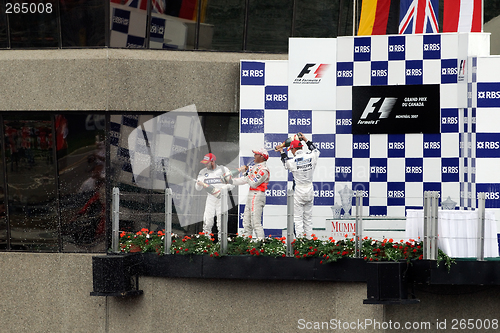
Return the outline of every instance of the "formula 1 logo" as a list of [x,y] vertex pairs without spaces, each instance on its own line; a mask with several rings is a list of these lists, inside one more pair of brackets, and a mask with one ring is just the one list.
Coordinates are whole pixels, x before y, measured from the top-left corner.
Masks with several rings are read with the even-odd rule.
[[294,78],[293,84],[319,84],[322,78],[327,70],[330,66],[330,64],[325,64],[307,63],[302,69],[295,79]]
[[[358,124],[376,124],[382,119],[388,118],[398,98],[392,97],[371,97],[366,106],[363,113],[358,121]],[[366,120],[370,114],[375,114],[378,113],[377,119]]]

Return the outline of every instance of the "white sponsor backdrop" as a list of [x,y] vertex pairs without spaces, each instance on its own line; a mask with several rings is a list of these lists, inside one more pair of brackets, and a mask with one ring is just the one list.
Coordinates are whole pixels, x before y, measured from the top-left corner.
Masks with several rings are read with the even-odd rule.
[[[363,215],[404,217],[406,209],[421,208],[423,204],[423,192],[429,190],[438,191],[443,199],[450,197],[464,210],[477,207],[476,192],[487,192],[486,207],[500,209],[500,173],[498,167],[500,152],[500,127],[496,126],[500,107],[500,58],[489,56],[489,34],[456,34],[397,35],[389,36],[345,37],[330,40],[294,38],[290,40],[289,61],[241,61],[240,135],[240,159],[243,164],[252,158],[252,149],[263,146],[270,150],[277,144],[296,132],[302,132],[319,145],[321,155],[314,179],[315,191],[314,228],[324,228],[325,218],[332,218],[331,206],[340,202],[338,191],[346,187],[363,191]],[[441,134],[388,134],[352,135],[352,86],[422,85],[440,84]],[[263,218],[266,234],[281,235],[281,229],[286,227],[286,187],[291,185],[291,177],[285,172],[277,153],[271,151],[268,165],[271,171],[271,182]],[[240,227],[246,191],[242,189],[240,197]],[[298,78],[312,80],[307,84],[296,84]],[[320,82],[315,82],[317,73],[322,75]],[[330,65],[321,69],[320,64]]]

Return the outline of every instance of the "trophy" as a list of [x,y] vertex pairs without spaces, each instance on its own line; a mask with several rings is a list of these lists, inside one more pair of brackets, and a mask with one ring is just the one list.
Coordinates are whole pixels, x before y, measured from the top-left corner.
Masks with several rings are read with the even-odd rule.
[[452,200],[450,196],[448,196],[448,198],[444,201],[441,202],[442,209],[447,210],[454,210],[457,203],[456,202]]
[[350,211],[352,207],[352,199],[354,191],[346,187],[348,186],[346,184],[345,187],[341,190],[337,192],[340,194],[341,200],[341,206],[344,211],[343,219],[347,219],[351,217],[350,212]]
[[287,139],[282,143],[278,145],[273,149],[276,151],[278,151],[279,148],[288,147],[289,147],[292,141],[296,140],[300,140],[301,136],[298,135],[300,134],[295,134]]
[[333,219],[338,219],[340,218],[342,206],[340,206],[337,202],[335,205],[331,207],[333,215]]

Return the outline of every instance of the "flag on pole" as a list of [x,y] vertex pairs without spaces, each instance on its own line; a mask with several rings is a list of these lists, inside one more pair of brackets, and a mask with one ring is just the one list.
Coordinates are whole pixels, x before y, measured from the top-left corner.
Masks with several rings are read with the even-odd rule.
[[358,35],[373,35],[396,34],[398,33],[398,28],[397,26],[398,22],[399,0],[363,0],[362,5],[359,27],[358,31]]
[[444,0],[443,17],[443,32],[482,32],[482,0]]
[[438,12],[439,14],[439,0],[401,0],[400,5],[400,13],[399,34],[439,33]]

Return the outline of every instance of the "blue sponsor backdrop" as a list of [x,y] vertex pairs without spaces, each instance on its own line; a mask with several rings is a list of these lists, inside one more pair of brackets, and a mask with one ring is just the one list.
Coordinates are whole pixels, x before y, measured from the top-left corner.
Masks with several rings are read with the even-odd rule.
[[265,81],[265,62],[241,62],[241,85],[264,85]]

